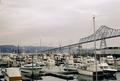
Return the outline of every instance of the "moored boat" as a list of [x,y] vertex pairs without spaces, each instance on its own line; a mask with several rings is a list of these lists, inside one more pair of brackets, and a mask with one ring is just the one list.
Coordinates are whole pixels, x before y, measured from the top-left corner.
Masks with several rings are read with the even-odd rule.
[[103,70],[103,74],[105,77],[108,76],[113,76],[117,71],[117,69],[115,69],[111,68],[108,64],[104,62],[105,63],[99,63],[98,66]]
[[40,72],[42,68],[43,67],[38,66],[40,65],[34,64],[29,64],[25,65],[20,68],[21,72],[22,75],[25,76],[30,77],[39,76]]
[[[94,64],[88,65],[84,65],[84,64],[80,66],[78,70],[79,74],[87,76],[92,76],[90,77],[96,78],[96,76],[99,80],[99,78],[103,78],[103,71],[98,65],[97,67],[97,71],[96,69],[96,65]],[[97,77],[96,75],[97,72]]]
[[115,63],[114,60],[113,56],[111,55],[110,55],[106,57],[106,61],[109,65],[113,65]]

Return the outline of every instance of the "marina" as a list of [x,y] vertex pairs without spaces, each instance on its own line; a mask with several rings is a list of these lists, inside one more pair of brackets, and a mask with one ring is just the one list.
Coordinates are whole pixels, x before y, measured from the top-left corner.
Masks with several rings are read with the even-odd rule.
[[77,0],[0,0],[0,81],[120,81],[120,26],[120,20],[119,16],[120,12],[120,1],[118,0]]
[[[95,71],[96,66],[95,65],[95,61],[96,61],[94,57],[90,56],[84,57],[86,56],[80,56],[79,59],[81,61],[76,61],[76,58],[73,58],[73,55],[66,56],[62,55],[59,59],[62,62],[58,65],[59,64],[56,64],[58,60],[55,61],[54,59],[56,58],[56,53],[54,57],[53,55],[55,54],[48,56],[46,56],[47,58],[45,61],[44,58],[41,58],[42,62],[43,61],[41,66],[38,60],[37,62],[33,61],[32,60],[33,64],[27,61],[22,64],[22,65],[18,62],[16,62],[18,66],[19,67],[14,66],[14,63],[13,66],[9,61],[6,68],[1,67],[1,80],[13,81],[14,77],[16,81],[18,77],[19,81],[20,79],[24,81],[32,81],[30,80],[44,81],[44,78],[48,77],[52,77],[57,78],[61,80],[65,80],[76,81],[76,80],[80,81],[82,80],[79,80],[81,76],[88,77],[84,79],[87,79],[87,78],[91,81],[95,81],[96,78],[96,72],[97,74],[97,77],[98,81],[103,81],[105,80],[110,81],[108,80],[118,81],[119,76],[118,76],[120,73],[118,68],[120,67],[117,63],[115,59],[113,60],[116,64],[112,64],[112,65],[107,63],[107,56],[106,58],[106,62],[105,60],[99,61],[98,59],[97,64],[98,64],[97,69],[97,73],[96,70]],[[63,56],[67,59],[61,60],[62,59],[63,59]],[[33,55],[33,59],[37,58],[34,56]],[[9,67],[8,69],[8,65],[10,65]],[[38,57],[39,59],[40,57],[40,56]],[[17,76],[18,74],[19,76],[19,77]],[[13,78],[10,78],[11,76]],[[31,54],[30,57],[31,59]],[[10,79],[8,80],[9,77]],[[86,81],[88,80],[84,80]],[[117,65],[117,68],[116,66]]]
[[[77,43],[65,46],[62,46],[57,48],[53,48],[45,50],[42,50],[39,52],[36,51],[40,49],[38,49],[33,53],[22,52],[19,45],[18,46],[16,50],[18,52],[14,53],[10,53],[6,54],[2,53],[0,57],[1,63],[0,61],[1,75],[1,80],[4,81],[44,81],[44,78],[49,77],[54,77],[54,79],[58,78],[59,80],[82,81],[86,80],[84,81],[112,81],[119,81],[119,79],[120,63],[119,65],[120,59],[119,61],[120,56],[119,47],[108,47],[104,46],[104,48],[98,49],[96,47],[96,41],[99,40],[103,41],[103,39],[102,35],[100,39],[100,37],[93,39],[87,38],[89,37],[94,38],[93,35],[84,38],[83,37],[79,43]],[[82,46],[84,43],[88,43],[90,42],[94,42],[95,47],[93,50],[92,47],[89,51],[86,49],[82,48]],[[103,30],[104,29],[110,29],[106,31],[104,30],[105,32],[110,33],[108,32],[112,29],[105,26],[101,26],[94,34],[100,34]],[[119,36],[120,30],[115,33],[114,35],[114,33],[108,36],[104,37],[104,42],[105,44],[105,39],[113,37],[113,38]],[[113,53],[108,51],[109,49],[113,51],[115,50],[119,50],[118,51]],[[113,32],[117,31],[115,30],[115,28]],[[100,35],[96,35],[99,36],[101,36]],[[100,45],[102,43],[101,41]],[[81,50],[85,49],[84,50],[84,51]],[[73,50],[74,47],[74,52]],[[87,78],[82,78],[85,77]]]

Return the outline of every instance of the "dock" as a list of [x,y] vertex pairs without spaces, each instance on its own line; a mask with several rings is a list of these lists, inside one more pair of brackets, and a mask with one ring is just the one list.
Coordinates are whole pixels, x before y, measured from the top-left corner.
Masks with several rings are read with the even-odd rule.
[[3,75],[4,75],[6,80],[9,81],[22,81],[22,77],[20,73],[19,68],[6,68],[5,71],[2,71]]

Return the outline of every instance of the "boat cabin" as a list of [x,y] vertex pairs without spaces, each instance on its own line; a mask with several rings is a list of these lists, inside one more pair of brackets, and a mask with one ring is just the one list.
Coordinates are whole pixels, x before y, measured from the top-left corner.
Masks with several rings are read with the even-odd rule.
[[6,68],[3,72],[3,73],[5,76],[6,81],[22,81],[22,78],[19,68]]

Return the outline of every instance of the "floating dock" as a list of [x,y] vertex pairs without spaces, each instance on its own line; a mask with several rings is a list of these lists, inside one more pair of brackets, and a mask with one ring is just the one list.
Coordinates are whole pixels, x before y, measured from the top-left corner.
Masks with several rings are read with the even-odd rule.
[[22,77],[20,72],[19,69],[20,68],[6,68],[5,71],[2,71],[3,75],[4,75],[6,80],[9,81],[22,81]]

